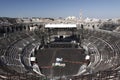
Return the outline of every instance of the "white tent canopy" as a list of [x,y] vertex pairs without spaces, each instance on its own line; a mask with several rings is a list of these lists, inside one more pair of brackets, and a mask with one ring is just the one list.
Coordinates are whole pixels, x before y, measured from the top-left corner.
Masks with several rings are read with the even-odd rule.
[[46,23],[45,28],[76,28],[77,27],[76,24],[47,24]]
[[31,56],[30,61],[35,61],[36,59],[36,57],[32,57]]

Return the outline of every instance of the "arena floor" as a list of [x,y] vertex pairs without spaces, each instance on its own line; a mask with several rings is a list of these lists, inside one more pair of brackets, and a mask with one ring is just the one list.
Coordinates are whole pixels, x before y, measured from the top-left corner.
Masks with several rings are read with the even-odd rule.
[[[67,76],[77,74],[78,71],[81,65],[84,61],[85,57],[85,54],[84,54],[82,49],[74,48],[45,48],[47,49],[39,50],[36,56],[38,64],[41,69],[42,73],[46,75],[47,76]],[[58,58],[63,60],[58,63],[64,64],[64,66],[52,66],[54,62],[55,63],[56,63],[56,59]]]

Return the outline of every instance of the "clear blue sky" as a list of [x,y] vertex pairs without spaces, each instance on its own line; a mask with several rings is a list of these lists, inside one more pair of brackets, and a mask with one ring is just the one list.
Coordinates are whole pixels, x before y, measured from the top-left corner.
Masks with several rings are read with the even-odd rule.
[[73,16],[77,16],[78,18],[80,11],[81,8],[82,10],[82,12],[84,17],[105,18],[114,18],[119,17],[120,19],[120,0],[0,0],[0,16],[9,17],[55,17],[53,18],[58,17],[62,17]]

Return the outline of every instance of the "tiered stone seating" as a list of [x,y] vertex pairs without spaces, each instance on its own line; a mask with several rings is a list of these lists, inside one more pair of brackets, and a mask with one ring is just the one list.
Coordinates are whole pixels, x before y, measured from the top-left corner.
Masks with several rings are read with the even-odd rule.
[[2,56],[6,50],[1,48],[0,49],[0,56]]
[[[119,55],[120,51],[119,53],[120,50],[118,46],[119,44],[119,38],[115,36],[109,32],[101,31],[90,31],[86,30],[85,29],[84,34],[86,37],[84,38],[90,42],[90,43],[87,44],[93,44],[93,46],[95,46],[98,50],[100,55],[99,56],[100,58],[96,66],[94,66],[95,68],[94,67],[94,72],[102,71],[110,69],[114,69],[115,67],[115,66],[119,65],[119,59],[120,53]],[[83,41],[87,42],[85,40]],[[95,56],[97,56],[96,54]],[[90,66],[92,66],[91,64]],[[103,66],[105,67],[102,67]]]
[[[89,63],[88,67],[93,68],[98,64],[101,58],[100,52],[99,52],[97,48],[94,44],[87,40],[85,40],[82,42],[82,46],[86,46],[88,49],[90,57],[91,55],[90,61],[90,65]],[[88,44],[89,44],[89,45],[88,46]]]
[[[119,34],[113,33],[106,31],[105,31],[87,30],[83,30],[83,33],[81,30],[80,35],[83,35],[84,39],[82,39],[82,45],[86,46],[87,47],[90,54],[90,63],[87,67],[92,68],[93,72],[96,73],[100,71],[113,70],[120,70],[120,40]],[[25,73],[30,70],[28,69],[33,67],[32,66],[30,60],[31,55],[35,53],[34,51],[37,47],[41,45],[40,41],[41,41],[40,37],[42,37],[42,33],[40,36],[40,32],[36,33],[32,32],[15,32],[17,33],[12,33],[4,37],[0,38],[0,61],[4,63],[6,67],[10,70],[13,70],[18,73]],[[41,62],[43,61],[38,61],[38,64],[41,64],[42,67],[51,66],[51,64],[45,65],[46,64],[49,62],[51,63],[52,57],[52,53],[46,54],[48,53],[44,48],[42,51],[38,51],[40,52],[37,56],[46,61]],[[72,44],[66,44],[68,43],[62,44],[61,43],[57,44],[51,43],[50,47],[52,47],[51,49],[58,47],[64,48],[73,46]],[[69,64],[67,68],[66,66],[63,71],[62,69],[61,71],[64,72],[64,70],[69,72],[71,73],[64,73],[67,74],[67,75],[75,73],[74,69],[68,70]],[[44,70],[46,75],[49,75],[51,72],[49,68],[45,70]],[[61,51],[61,54],[55,55],[57,57],[62,56],[64,55]],[[69,56],[70,56],[72,57],[72,51],[66,51],[69,52]],[[79,57],[74,55],[73,58],[74,61],[75,57],[77,60]],[[51,52],[53,51],[48,48],[48,51]],[[56,75],[60,75],[59,73],[53,73]],[[53,69],[57,72],[57,69]],[[68,56],[68,55],[63,56],[66,57]],[[43,58],[46,57],[46,60]],[[80,66],[81,65],[76,65],[78,66]],[[74,67],[77,68],[76,66]],[[67,52],[66,54],[68,54]],[[39,55],[40,54],[42,55]]]
[[[16,71],[22,73],[20,72],[24,72],[26,71],[22,71],[19,69],[13,68],[15,67],[22,68],[20,67],[24,65],[21,63],[21,57],[20,56],[22,55],[20,55],[22,52],[23,47],[24,49],[24,45],[20,43],[22,42],[20,41],[18,42],[10,47],[11,48],[7,49],[5,57],[7,66],[10,68],[11,68]],[[19,66],[18,67],[18,65],[19,65]],[[21,71],[18,71],[19,70]]]
[[33,32],[29,33],[18,32],[18,33],[15,34],[17,35],[13,34],[8,35],[4,38],[0,39],[1,43],[0,41],[0,48],[1,46],[0,50],[1,54],[0,52],[1,57],[1,61],[5,64],[6,64],[9,69],[12,70],[13,70],[19,73],[23,73],[27,72],[27,70],[23,64],[21,60],[21,56],[24,48],[31,43],[36,39],[38,39],[38,38],[35,34],[31,33]]
[[35,41],[31,43],[26,47],[25,48],[23,51],[22,55],[22,59],[23,63],[27,68],[31,67],[31,63],[30,59],[32,52],[34,54],[35,47],[36,49],[38,45],[39,47],[40,42],[39,44],[39,41]]

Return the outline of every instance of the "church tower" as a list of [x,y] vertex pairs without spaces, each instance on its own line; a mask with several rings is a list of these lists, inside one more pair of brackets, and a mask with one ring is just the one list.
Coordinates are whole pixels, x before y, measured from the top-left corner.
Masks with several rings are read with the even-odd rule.
[[79,18],[82,22],[82,10],[80,10],[80,13]]

